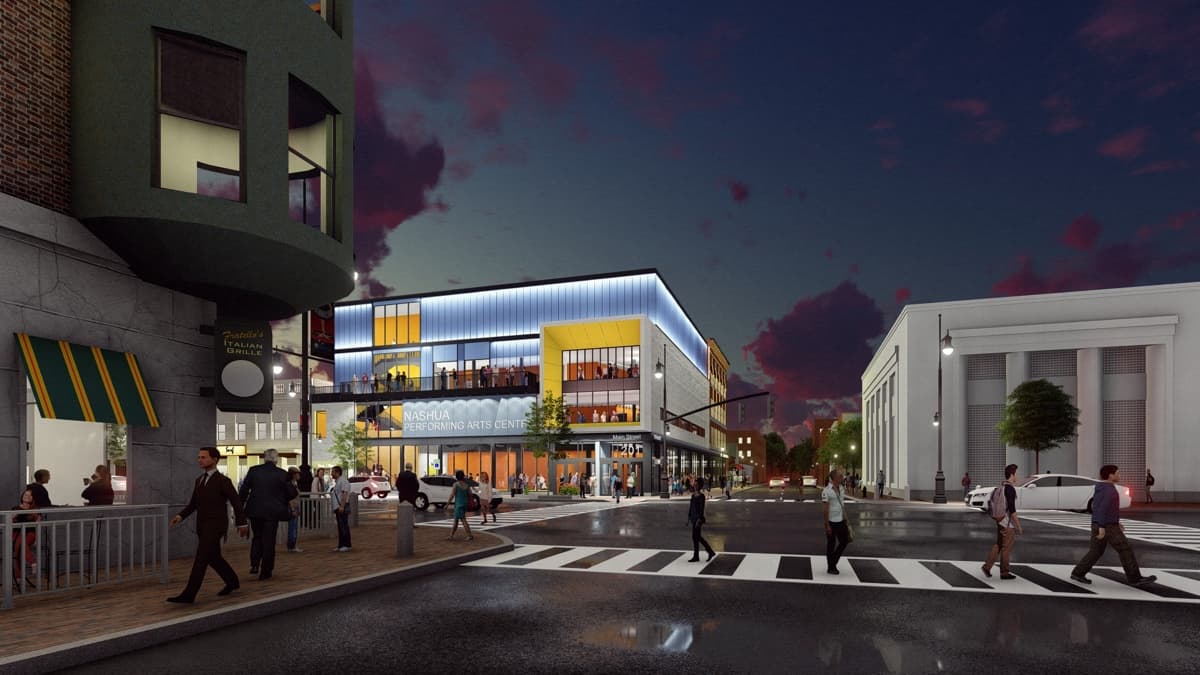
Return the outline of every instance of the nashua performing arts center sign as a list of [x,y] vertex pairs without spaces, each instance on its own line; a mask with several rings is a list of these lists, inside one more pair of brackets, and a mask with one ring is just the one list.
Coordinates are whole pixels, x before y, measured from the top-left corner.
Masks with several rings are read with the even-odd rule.
[[412,401],[403,404],[403,438],[433,438],[447,436],[500,436],[523,435],[525,431],[525,418],[537,397],[530,396],[499,399],[485,398],[449,401]]

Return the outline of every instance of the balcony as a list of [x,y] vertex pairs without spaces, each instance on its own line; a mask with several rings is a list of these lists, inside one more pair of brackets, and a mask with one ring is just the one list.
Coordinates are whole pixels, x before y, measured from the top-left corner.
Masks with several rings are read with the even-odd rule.
[[353,402],[387,402],[410,399],[415,400],[449,398],[538,395],[538,381],[535,374],[529,372],[525,380],[510,383],[498,374],[484,381],[474,377],[457,380],[446,377],[429,377],[394,379],[389,383],[382,380],[366,380],[344,381],[330,386],[312,387],[311,398],[314,403]]

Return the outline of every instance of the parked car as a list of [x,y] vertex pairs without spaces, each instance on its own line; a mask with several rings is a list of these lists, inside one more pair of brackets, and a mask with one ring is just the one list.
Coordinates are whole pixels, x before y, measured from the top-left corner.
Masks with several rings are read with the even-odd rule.
[[[1091,512],[1095,485],[1101,480],[1076,475],[1053,474],[1040,474],[1029,477],[1016,485],[1018,500],[1017,504],[1018,512],[1022,510],[1071,510]],[[965,502],[970,508],[977,508],[986,513],[988,500],[995,486],[983,486],[970,491]],[[1120,508],[1127,508],[1131,503],[1131,492],[1129,486],[1117,485]]]
[[360,494],[363,499],[370,499],[373,495],[382,499],[386,497],[392,489],[388,479],[382,476],[370,475],[361,475],[359,476],[353,476],[349,478],[352,490],[359,490]]
[[807,475],[802,477],[802,487],[817,487],[818,483],[817,478],[814,476]]
[[[455,480],[454,476],[447,475],[427,476],[419,478],[419,491],[415,501],[415,506],[417,510],[425,511],[431,503],[438,508],[442,508],[448,503]],[[466,479],[472,490],[469,500],[468,511],[478,511],[481,506],[477,493],[479,483],[471,479]]]
[[787,479],[783,477],[774,477],[769,480],[768,487],[771,488],[781,488],[786,486]]

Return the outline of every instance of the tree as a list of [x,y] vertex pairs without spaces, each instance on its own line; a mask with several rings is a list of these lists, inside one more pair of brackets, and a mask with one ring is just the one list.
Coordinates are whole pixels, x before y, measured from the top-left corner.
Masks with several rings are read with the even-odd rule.
[[765,460],[768,468],[773,468],[778,471],[786,471],[788,468],[788,449],[785,441],[777,432],[769,432],[764,437],[766,445],[765,454]]
[[1079,409],[1071,403],[1069,395],[1064,392],[1063,388],[1044,379],[1026,381],[1015,388],[1009,397],[1000,422],[996,427],[1000,433],[1000,438],[1004,443],[1035,452],[1035,474],[1040,472],[1040,452],[1058,447],[1060,443],[1075,439],[1079,422]]
[[347,422],[333,429],[331,437],[330,453],[346,471],[355,471],[360,467],[366,469],[370,460],[372,448],[368,445],[366,432],[358,427],[355,422]]
[[843,466],[855,467],[859,465],[858,459],[862,449],[862,424],[861,419],[855,418],[838,422],[834,425],[820,450],[819,454],[821,463]]
[[105,424],[105,436],[106,462],[113,467],[121,467],[125,465],[127,449],[127,428],[125,425],[109,424]]
[[804,475],[809,475],[816,457],[817,450],[813,441],[811,438],[807,438],[791,448],[788,453],[792,471]]
[[535,458],[539,459],[550,453],[555,460],[563,459],[566,453],[559,447],[570,443],[573,436],[564,398],[554,396],[553,393],[546,393],[540,405],[536,400],[532,403],[525,420],[525,442]]

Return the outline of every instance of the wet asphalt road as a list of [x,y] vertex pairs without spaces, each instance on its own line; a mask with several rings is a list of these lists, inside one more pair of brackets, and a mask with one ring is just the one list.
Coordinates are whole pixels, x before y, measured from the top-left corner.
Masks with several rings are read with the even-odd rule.
[[[781,673],[824,672],[871,673],[1066,673],[1087,672],[1194,673],[1200,660],[1198,605],[1050,597],[970,594],[730,580],[470,567],[456,570],[112,659],[73,672],[197,672],[194,655],[204,652],[206,672],[297,672],[325,664],[406,672],[482,672],[629,673],[682,671]],[[965,510],[884,503],[850,505],[858,534],[847,555],[955,559],[981,559],[991,541],[991,524],[980,514]],[[505,528],[499,531],[519,543],[689,549],[685,498]],[[825,551],[819,504],[710,503],[706,535],[718,550],[819,554]],[[1086,548],[1082,532],[1030,521],[1017,544],[1014,562],[1073,562]],[[1200,554],[1136,541],[1133,546],[1143,566],[1200,569]],[[1111,553],[1101,564],[1117,564]]]

